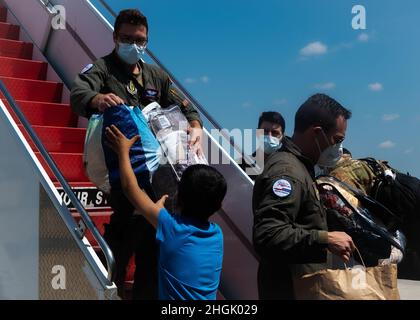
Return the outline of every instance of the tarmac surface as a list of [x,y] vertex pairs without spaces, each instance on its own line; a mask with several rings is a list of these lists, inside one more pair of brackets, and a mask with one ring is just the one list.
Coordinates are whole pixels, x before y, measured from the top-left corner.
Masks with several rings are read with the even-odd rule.
[[420,300],[420,281],[416,281],[408,280],[398,279],[398,286],[401,300]]

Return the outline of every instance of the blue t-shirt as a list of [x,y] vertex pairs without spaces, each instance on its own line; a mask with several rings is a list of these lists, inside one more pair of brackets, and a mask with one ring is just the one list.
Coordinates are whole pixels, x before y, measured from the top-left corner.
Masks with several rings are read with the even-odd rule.
[[164,300],[215,300],[219,282],[222,267],[223,253],[223,235],[219,226],[214,223],[199,223],[190,218],[179,215],[171,215],[164,207],[159,213],[156,238],[160,246],[159,255],[159,268],[158,272],[159,282],[159,299]]

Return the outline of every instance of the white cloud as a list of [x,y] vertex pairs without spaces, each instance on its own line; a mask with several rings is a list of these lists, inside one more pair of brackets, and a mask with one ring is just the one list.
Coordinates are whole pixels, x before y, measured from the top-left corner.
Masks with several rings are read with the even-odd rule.
[[192,84],[196,82],[196,79],[192,78],[186,78],[185,81],[185,83],[190,84]]
[[310,43],[300,50],[300,54],[303,56],[312,56],[326,54],[328,50],[327,46],[321,42],[319,41],[314,42]]
[[243,108],[248,108],[252,107],[253,104],[252,103],[247,101],[248,102],[244,102],[242,105]]
[[335,88],[336,86],[337,85],[333,82],[328,82],[326,83],[319,83],[314,85],[315,90],[316,89],[323,90],[330,90]]
[[210,80],[208,76],[205,75],[200,77],[200,81],[203,83],[208,83]]
[[361,33],[358,37],[358,41],[363,42],[368,42],[370,38],[370,36],[366,33]]
[[387,140],[379,144],[379,148],[384,149],[388,149],[393,148],[397,145],[395,143],[389,140]]
[[414,148],[408,148],[410,149],[406,149],[404,152],[404,154],[411,154],[414,150]]
[[383,120],[386,121],[392,121],[396,120],[400,118],[400,115],[398,114],[384,114],[382,117]]
[[372,91],[377,91],[375,92],[382,91],[383,89],[383,85],[381,83],[375,82],[377,83],[372,83],[368,85],[369,89]]

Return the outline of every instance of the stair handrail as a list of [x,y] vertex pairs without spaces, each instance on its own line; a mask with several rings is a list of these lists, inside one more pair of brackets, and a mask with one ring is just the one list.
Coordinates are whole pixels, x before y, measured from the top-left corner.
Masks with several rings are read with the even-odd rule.
[[9,105],[21,123],[38,150],[61,185],[72,203],[80,215],[85,226],[73,230],[81,240],[84,236],[84,227],[91,231],[93,236],[104,253],[107,265],[107,275],[106,279],[101,271],[97,272],[100,276],[100,281],[107,286],[112,286],[115,275],[116,266],[113,254],[110,248],[100,233],[83,206],[72,190],[70,186],[58,168],[55,162],[50,155],[26,118],[11,95],[1,79],[0,80],[0,92],[3,94]]

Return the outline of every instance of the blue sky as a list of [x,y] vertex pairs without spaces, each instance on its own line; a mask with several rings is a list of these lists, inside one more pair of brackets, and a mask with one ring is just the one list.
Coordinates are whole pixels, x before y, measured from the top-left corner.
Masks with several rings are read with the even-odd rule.
[[[148,17],[150,30],[149,47],[221,125],[229,129],[238,128],[255,128],[259,114],[263,111],[272,110],[281,112],[287,121],[286,133],[292,135],[295,111],[312,93],[323,92],[332,96],[354,113],[350,121],[345,146],[350,149],[355,157],[371,156],[387,160],[396,168],[420,176],[420,40],[420,1],[414,0],[393,1],[389,0],[347,1],[319,0],[264,0],[260,1],[220,0],[205,1],[189,0],[165,1],[155,0],[151,1],[107,0],[116,11],[124,8],[137,7]],[[355,30],[351,28],[352,7],[357,4],[366,7],[367,30]]]

